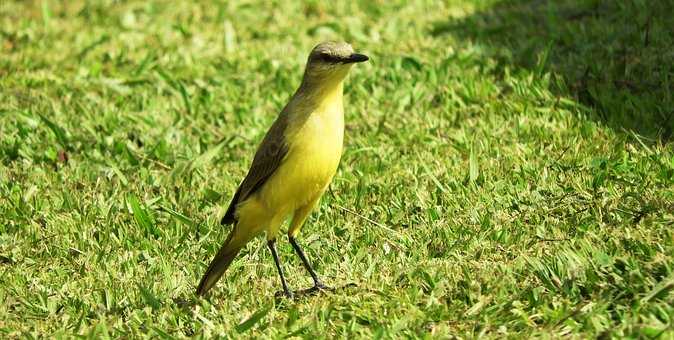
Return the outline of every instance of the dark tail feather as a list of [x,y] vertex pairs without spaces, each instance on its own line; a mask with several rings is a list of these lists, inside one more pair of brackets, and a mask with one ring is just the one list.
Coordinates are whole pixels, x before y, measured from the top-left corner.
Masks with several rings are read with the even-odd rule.
[[231,249],[229,239],[221,248],[209,266],[206,272],[199,283],[196,294],[200,296],[204,296],[216,283],[225,272],[241,249],[241,247],[236,247]]
[[226,225],[233,224],[235,221],[234,217],[228,214],[225,214],[221,220],[220,224],[222,225]]
[[225,225],[232,224],[236,221],[235,212],[237,204],[238,204],[240,192],[240,188],[239,188],[234,195],[226,212],[221,221],[221,225]]

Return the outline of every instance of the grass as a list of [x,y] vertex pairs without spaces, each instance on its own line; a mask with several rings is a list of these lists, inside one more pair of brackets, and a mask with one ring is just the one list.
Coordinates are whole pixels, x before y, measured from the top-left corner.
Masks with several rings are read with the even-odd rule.
[[[418,1],[276,3],[273,11],[263,2],[0,1],[0,338],[83,335],[89,337],[354,337],[377,338],[424,337],[674,337],[674,235],[673,52],[673,0],[455,1]],[[248,245],[207,299],[194,298],[195,285],[229,230],[218,224],[231,194],[245,172],[260,138],[299,82],[306,55],[314,44],[326,39],[344,39],[372,57],[371,62],[355,67],[345,88],[347,126],[344,157],[331,188],[299,237],[325,282],[341,288],[332,293],[290,301],[273,298],[280,287],[273,261],[261,238]],[[310,281],[284,236],[278,246],[292,289],[308,288]]]

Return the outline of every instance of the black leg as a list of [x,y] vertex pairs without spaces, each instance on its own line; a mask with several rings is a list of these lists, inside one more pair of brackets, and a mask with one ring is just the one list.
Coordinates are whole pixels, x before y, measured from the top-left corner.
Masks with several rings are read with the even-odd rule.
[[330,289],[322,283],[313,269],[310,264],[304,253],[297,243],[293,236],[289,236],[289,241],[296,252],[302,261],[304,266],[307,270],[311,276],[314,282],[314,289],[317,290]]
[[280,278],[284,292],[284,294],[288,297],[292,297],[293,295],[291,291],[289,289],[287,285],[281,265],[279,257],[278,257],[275,245],[275,239],[273,240],[269,240],[267,243],[270,250],[274,259]]

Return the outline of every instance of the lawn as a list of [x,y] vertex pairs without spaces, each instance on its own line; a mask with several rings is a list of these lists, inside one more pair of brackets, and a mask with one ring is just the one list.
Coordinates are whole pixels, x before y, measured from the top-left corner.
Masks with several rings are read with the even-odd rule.
[[[0,1],[0,338],[85,335],[92,337],[361,337],[365,338],[586,337],[674,337],[674,16],[674,0],[510,0],[274,2],[256,1],[4,1]],[[205,299],[194,297],[195,286],[230,229],[218,224],[262,137],[300,81],[307,54],[318,41],[345,40],[372,59],[353,68],[345,87],[345,152],[332,185],[298,238],[323,279],[337,291],[290,300],[274,298],[281,285],[263,237],[247,244],[225,276]],[[277,244],[292,289],[308,288],[311,281],[284,235]]]

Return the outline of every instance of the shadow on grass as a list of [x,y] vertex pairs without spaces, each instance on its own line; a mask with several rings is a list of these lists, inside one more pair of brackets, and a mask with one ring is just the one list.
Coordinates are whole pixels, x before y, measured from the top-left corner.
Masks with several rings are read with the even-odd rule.
[[430,33],[437,37],[447,34],[485,46],[501,66],[514,65],[543,73],[551,71],[557,78],[553,90],[560,95],[570,95],[593,110],[595,119],[618,131],[632,131],[655,140],[671,141],[674,133],[674,42],[674,0],[645,1],[641,0],[504,0],[469,17],[438,22],[433,26]]
[[[324,289],[319,289],[315,287],[293,291],[294,295],[292,299],[296,300],[301,298],[317,296],[318,295],[333,293],[345,293],[350,289],[358,287],[358,285],[354,283],[349,283],[339,287],[327,287]],[[285,295],[283,291],[275,292],[275,301],[278,303],[288,300],[287,296]]]
[[[308,297],[331,293],[347,293],[359,287],[356,283],[349,283],[344,285],[323,290],[314,288],[315,287],[295,291],[294,299],[289,299],[284,295],[282,291],[276,292],[274,296],[276,303],[281,303],[298,299]],[[195,296],[183,296],[172,299],[173,303],[182,310],[186,312],[198,304],[199,300],[205,298]],[[205,299],[209,299],[207,296]]]

